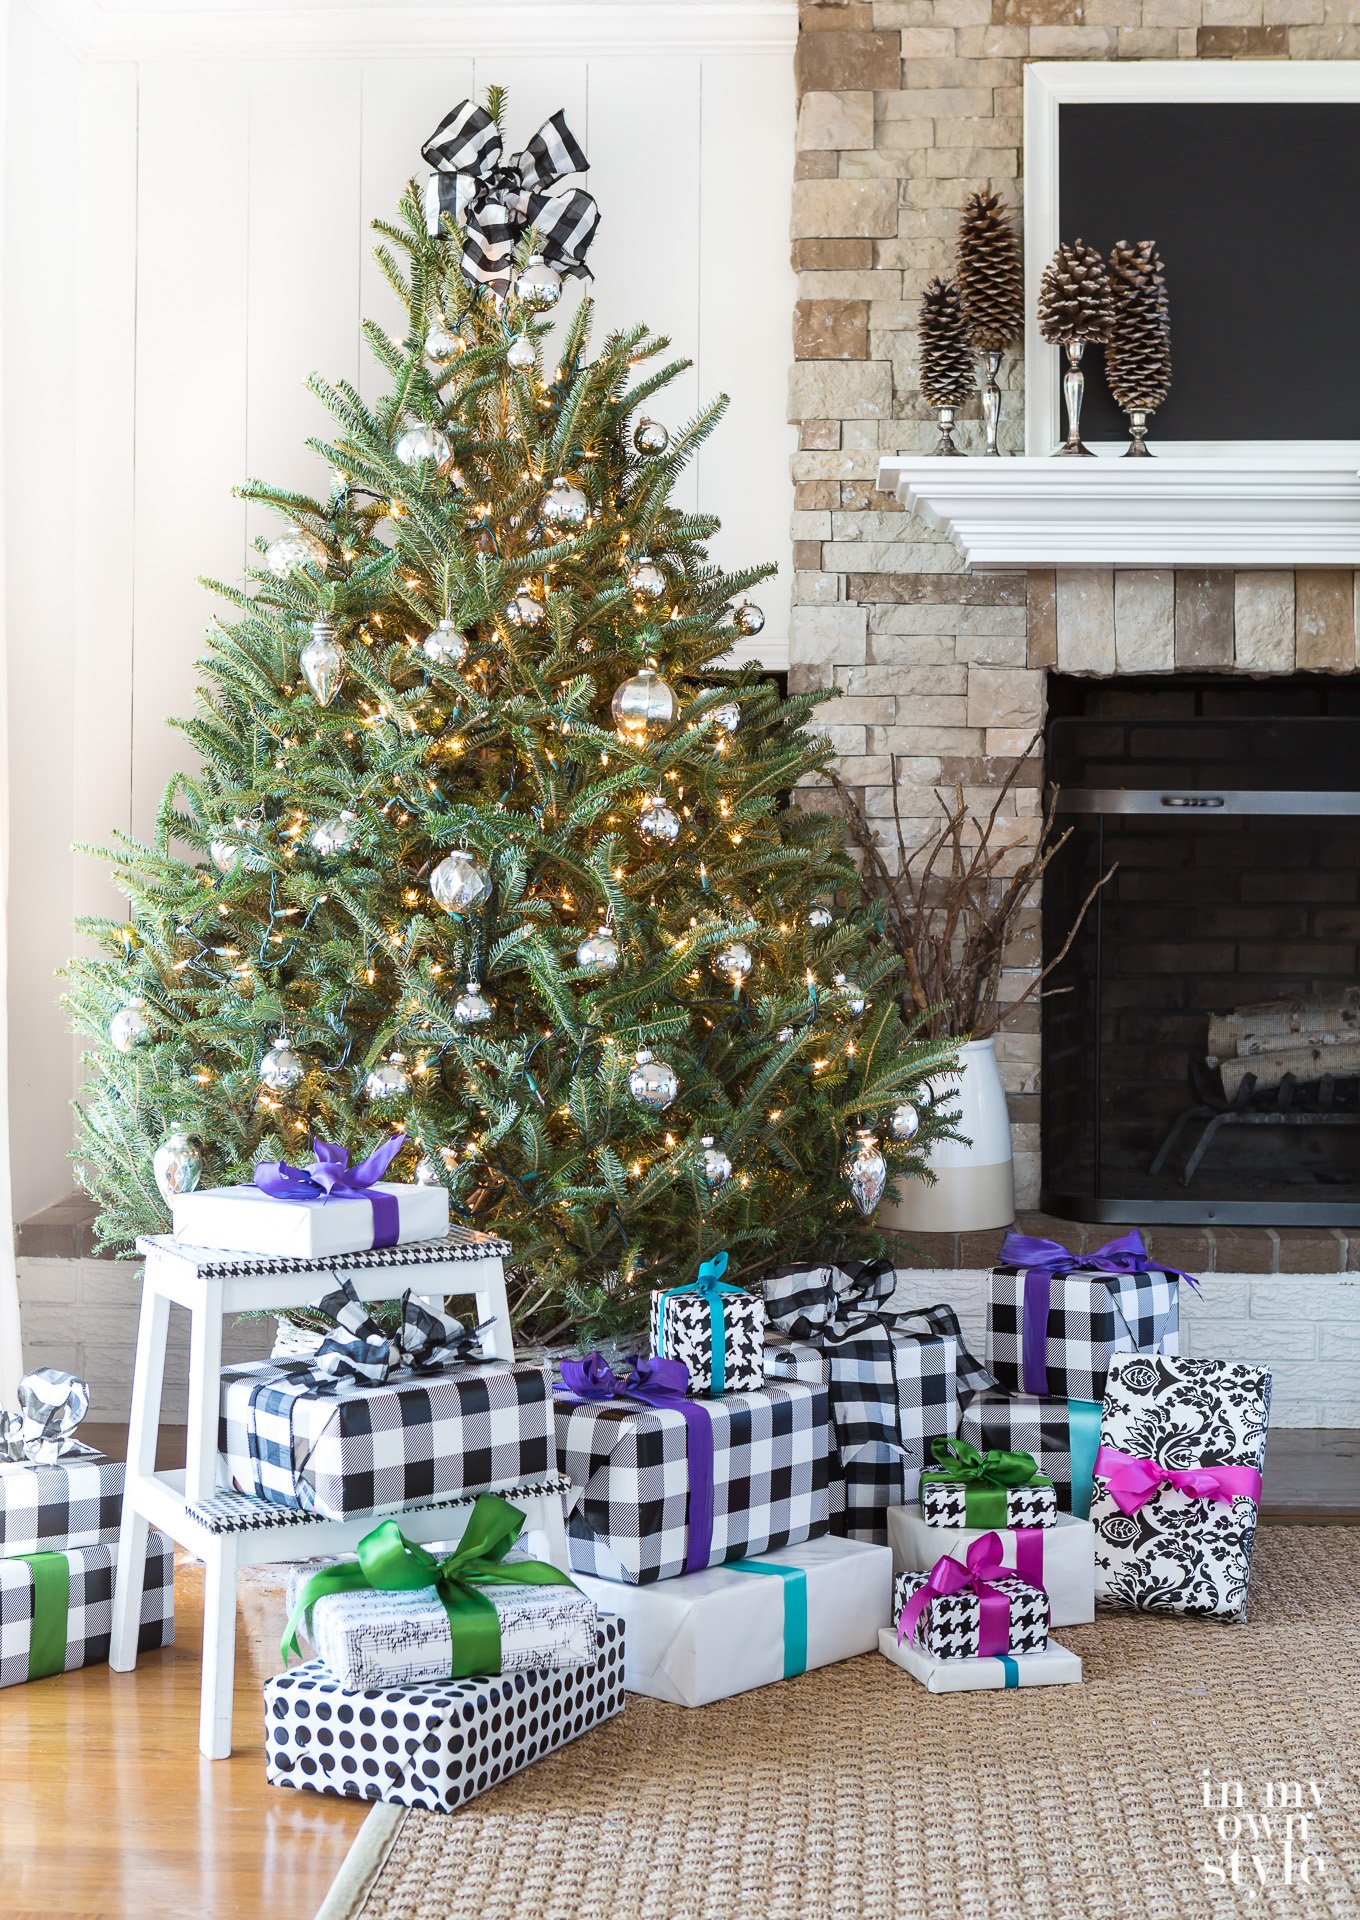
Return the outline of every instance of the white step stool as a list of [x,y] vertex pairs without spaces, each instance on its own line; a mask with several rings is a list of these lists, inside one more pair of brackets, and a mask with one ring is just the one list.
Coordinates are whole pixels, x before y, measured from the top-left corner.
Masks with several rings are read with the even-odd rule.
[[[218,1454],[222,1325],[225,1315],[312,1306],[344,1276],[364,1301],[396,1299],[409,1287],[420,1302],[442,1312],[447,1296],[475,1296],[477,1322],[493,1322],[481,1338],[487,1359],[513,1360],[513,1344],[502,1262],[510,1247],[492,1236],[454,1228],[445,1239],[316,1260],[285,1259],[191,1248],[167,1236],[146,1237],[136,1243],[146,1257],[131,1410],[124,1499],[114,1598],[110,1666],[125,1673],[135,1669],[148,1526],[157,1528],[205,1562],[200,1749],[210,1758],[225,1758],[231,1750],[235,1636],[235,1583],[237,1568],[351,1552],[375,1523],[374,1515],[339,1521],[281,1508],[227,1489]],[[183,1306],[191,1313],[186,1470],[159,1474],[155,1468],[170,1306]],[[568,1571],[563,1495],[570,1483],[551,1473],[540,1481],[496,1487],[526,1513],[526,1531],[539,1534],[539,1556]],[[401,1530],[412,1541],[457,1540],[476,1496],[462,1496],[407,1509],[400,1514]]]

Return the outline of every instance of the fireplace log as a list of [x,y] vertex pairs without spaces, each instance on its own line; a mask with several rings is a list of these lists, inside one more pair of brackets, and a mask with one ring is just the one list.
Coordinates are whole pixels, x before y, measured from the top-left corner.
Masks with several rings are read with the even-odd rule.
[[1306,1046],[1331,1046],[1349,1040],[1360,1041],[1360,988],[1348,988],[1335,995],[1313,1000],[1281,1001],[1239,1008],[1222,1015],[1212,1015],[1209,1021],[1207,1050],[1210,1057],[1221,1062]]
[[1244,1079],[1250,1073],[1261,1090],[1277,1088],[1288,1075],[1303,1084],[1319,1081],[1326,1074],[1340,1079],[1360,1075],[1360,1037],[1342,1039],[1332,1044],[1296,1044],[1235,1059],[1220,1059],[1219,1064],[1225,1096],[1233,1101]]

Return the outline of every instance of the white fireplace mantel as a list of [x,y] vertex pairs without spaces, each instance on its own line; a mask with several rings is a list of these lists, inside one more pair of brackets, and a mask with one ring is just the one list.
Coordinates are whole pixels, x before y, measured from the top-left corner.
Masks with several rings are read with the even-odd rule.
[[1360,474],[1349,448],[1345,455],[1271,458],[1260,455],[1177,458],[956,457],[886,456],[879,466],[878,486],[909,507],[918,505],[952,534],[970,567],[1269,568],[1360,567]]

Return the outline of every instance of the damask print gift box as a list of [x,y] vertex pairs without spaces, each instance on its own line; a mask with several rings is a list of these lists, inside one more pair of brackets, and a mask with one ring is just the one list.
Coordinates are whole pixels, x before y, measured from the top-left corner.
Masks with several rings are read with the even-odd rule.
[[1231,1361],[1130,1354],[1113,1359],[1103,1407],[1090,1516],[1096,1531],[1096,1595],[1101,1604],[1244,1621],[1259,1506],[1271,1392],[1270,1369]]

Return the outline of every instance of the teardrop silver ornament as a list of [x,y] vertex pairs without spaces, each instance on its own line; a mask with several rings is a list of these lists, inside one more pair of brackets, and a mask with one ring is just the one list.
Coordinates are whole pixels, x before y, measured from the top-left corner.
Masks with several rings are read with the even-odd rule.
[[883,1194],[886,1182],[887,1168],[875,1134],[866,1128],[854,1133],[854,1150],[843,1168],[854,1204],[866,1218],[874,1212]]
[[443,1175],[440,1163],[434,1158],[425,1154],[418,1162],[415,1172],[416,1184],[430,1186],[443,1184]]
[[911,1141],[918,1134],[921,1124],[920,1115],[916,1106],[910,1101],[904,1101],[895,1108],[890,1119],[890,1133],[896,1141]]
[[638,1049],[629,1078],[629,1094],[641,1106],[652,1112],[662,1112],[671,1105],[678,1093],[678,1079],[669,1063],[656,1060],[648,1049]]
[[165,1138],[153,1155],[153,1171],[157,1186],[168,1206],[175,1196],[193,1193],[201,1177],[203,1162],[202,1146],[198,1138],[182,1128],[174,1128]]
[[343,682],[345,658],[344,650],[337,639],[335,626],[328,621],[319,619],[311,625],[311,637],[301,650],[299,664],[306,683],[320,706],[326,707],[334,700]]

